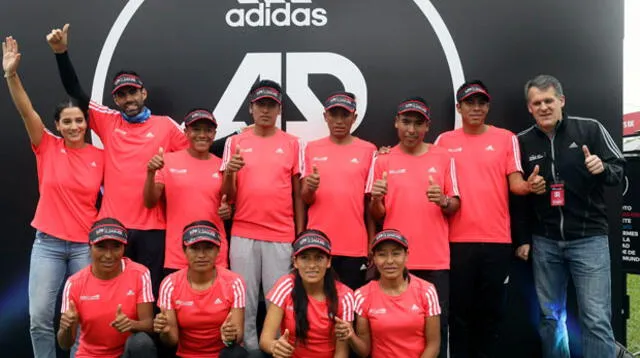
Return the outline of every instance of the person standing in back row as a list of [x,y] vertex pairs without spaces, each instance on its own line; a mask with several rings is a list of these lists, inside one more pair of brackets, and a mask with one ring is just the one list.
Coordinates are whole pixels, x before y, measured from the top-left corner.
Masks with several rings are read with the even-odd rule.
[[545,181],[534,171],[527,180],[523,179],[517,138],[512,132],[486,124],[491,99],[487,87],[480,81],[471,81],[462,85],[456,93],[457,110],[462,116],[462,128],[443,133],[437,138],[435,144],[448,150],[455,158],[460,191],[464,198],[464,204],[456,214],[450,217],[449,237],[451,252],[450,333],[450,353],[453,358],[479,357],[494,357],[500,326],[504,312],[506,287],[512,253],[508,196],[510,191],[516,195],[539,194],[545,191]]
[[260,283],[264,293],[269,292],[277,279],[288,272],[291,256],[291,244],[304,225],[304,204],[300,196],[300,172],[304,171],[301,145],[299,139],[276,128],[276,121],[282,110],[282,90],[278,83],[263,79],[251,87],[249,111],[253,118],[255,125],[252,129],[227,139],[221,169],[223,173],[223,193],[229,202],[236,202],[230,246],[230,268],[244,277],[246,284],[246,300],[244,342],[248,350],[258,349],[256,320]]
[[[332,266],[344,284],[354,290],[365,284],[369,238],[374,235],[375,227],[370,219],[365,224],[365,187],[368,174],[376,148],[372,143],[360,139],[351,135],[351,128],[357,118],[355,94],[347,92],[338,92],[326,98],[324,116],[330,131],[329,136],[308,143],[305,149],[305,161],[302,185],[302,198],[309,207],[307,227],[321,230],[331,237],[333,249]],[[339,216],[335,214],[336,207],[340,212]]]

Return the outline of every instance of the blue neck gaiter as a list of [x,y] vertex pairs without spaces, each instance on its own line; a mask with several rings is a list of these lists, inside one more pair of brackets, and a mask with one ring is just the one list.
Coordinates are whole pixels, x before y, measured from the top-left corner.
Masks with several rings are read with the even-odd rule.
[[120,112],[123,119],[130,123],[142,123],[146,121],[151,115],[151,111],[146,107],[144,107],[142,111],[136,115],[134,116],[129,116],[124,113],[125,112]]

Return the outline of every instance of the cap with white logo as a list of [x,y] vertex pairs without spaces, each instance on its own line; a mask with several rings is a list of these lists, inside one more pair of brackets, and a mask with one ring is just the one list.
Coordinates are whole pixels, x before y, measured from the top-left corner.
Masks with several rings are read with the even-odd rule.
[[331,255],[331,243],[327,237],[322,234],[317,230],[307,230],[302,232],[298,238],[294,241],[293,246],[293,256],[296,256],[302,252],[309,249],[318,249],[324,252],[329,255]]

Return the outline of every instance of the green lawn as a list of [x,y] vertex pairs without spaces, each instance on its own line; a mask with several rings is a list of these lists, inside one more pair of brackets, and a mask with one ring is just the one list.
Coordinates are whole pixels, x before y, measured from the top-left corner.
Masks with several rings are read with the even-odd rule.
[[627,274],[627,291],[630,298],[630,317],[627,323],[627,346],[629,350],[634,353],[640,351],[640,275]]

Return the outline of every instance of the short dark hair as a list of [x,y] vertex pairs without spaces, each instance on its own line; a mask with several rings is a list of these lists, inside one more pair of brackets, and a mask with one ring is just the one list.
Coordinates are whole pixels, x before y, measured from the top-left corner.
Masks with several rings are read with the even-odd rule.
[[339,95],[343,95],[348,97],[354,100],[356,100],[356,97],[354,93],[346,91],[337,91],[332,93],[326,98],[331,98],[331,97]]
[[270,87],[275,88],[278,92],[282,93],[281,85],[274,81],[270,80],[260,80],[260,81],[256,83],[251,87],[250,92],[251,93],[257,89],[263,87]]
[[411,97],[404,99],[401,103],[412,101],[419,102],[423,104],[428,108],[430,108],[429,104],[424,98],[419,96],[414,96],[416,97]]
[[210,221],[206,220],[197,220],[199,221],[195,221],[188,224],[183,228],[183,231],[185,231],[195,226],[206,226],[212,228],[214,228],[217,232],[218,230],[218,229],[216,225]]
[[54,119],[57,123],[60,119],[61,114],[64,109],[76,107],[80,109],[83,114],[84,118],[88,121],[88,109],[84,108],[80,105],[79,101],[73,98],[68,98],[63,101],[59,102],[56,106],[54,112]]
[[125,226],[118,220],[114,218],[107,217],[96,221],[92,224],[91,229],[101,225],[117,225],[123,227]]

